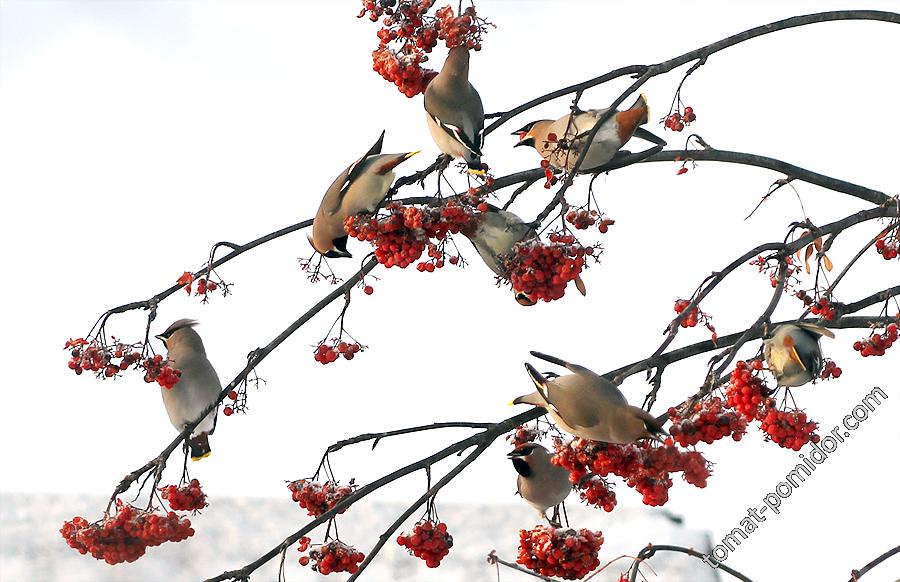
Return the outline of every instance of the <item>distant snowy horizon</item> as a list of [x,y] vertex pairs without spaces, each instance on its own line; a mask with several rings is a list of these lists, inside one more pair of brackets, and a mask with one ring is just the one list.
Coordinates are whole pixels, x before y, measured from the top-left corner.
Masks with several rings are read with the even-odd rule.
[[[95,520],[108,500],[94,495],[4,494],[0,495],[0,578],[5,582],[118,582],[197,581],[240,567],[260,556],[309,520],[304,511],[291,501],[265,498],[216,498],[201,515],[190,517],[197,533],[186,541],[147,549],[147,553],[134,563],[111,566],[69,548],[58,532],[63,522],[77,515]],[[487,505],[446,503],[439,506],[440,514],[454,537],[454,546],[439,568],[430,569],[395,543],[389,541],[361,578],[368,581],[467,582],[497,582],[497,571],[485,561],[491,549],[507,561],[515,561],[519,530],[537,524],[536,514],[523,503]],[[621,508],[609,513],[580,506],[570,497],[568,512],[572,527],[603,531],[605,541],[600,553],[601,564],[624,554],[635,555],[647,542],[676,544],[707,552],[710,548],[710,533],[681,526],[665,510]],[[341,539],[367,553],[385,528],[407,507],[400,503],[361,502],[338,519]],[[651,582],[713,582],[719,580],[716,572],[698,560],[677,554],[660,553],[648,562],[658,576],[643,568]],[[348,574],[332,574],[327,578],[297,563],[296,545],[287,551],[286,576],[290,582],[346,579]],[[625,557],[591,580],[598,582],[614,581],[632,562]],[[262,581],[277,580],[278,558],[256,571],[250,579]],[[532,579],[526,575],[501,566],[501,582]],[[325,531],[320,528],[311,536],[313,543],[320,542]],[[418,513],[400,529],[405,532],[418,518]]]

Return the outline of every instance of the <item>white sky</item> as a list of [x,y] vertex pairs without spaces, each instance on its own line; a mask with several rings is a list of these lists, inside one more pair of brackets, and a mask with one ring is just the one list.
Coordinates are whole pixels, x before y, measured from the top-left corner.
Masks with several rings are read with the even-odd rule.
[[[438,153],[425,126],[420,97],[407,100],[370,69],[377,25],[355,18],[359,2],[3,2],[0,30],[0,203],[2,404],[2,492],[110,493],[121,476],[155,456],[174,436],[155,387],[134,374],[103,383],[67,370],[64,340],[84,335],[104,309],[153,295],[205,261],[210,245],[220,239],[241,243],[311,216],[331,180],[386,128],[385,152],[423,149],[400,173],[427,166]],[[251,414],[221,419],[212,441],[213,457],[190,467],[215,503],[215,496],[289,496],[283,481],[310,475],[327,444],[356,434],[444,420],[496,421],[518,412],[504,403],[532,388],[522,366],[533,348],[603,371],[646,357],[657,347],[676,298],[688,296],[703,277],[759,243],[782,239],[788,222],[803,219],[795,196],[783,189],[749,221],[742,220],[779,173],[708,162],[680,177],[675,164],[644,164],[598,179],[594,187],[603,209],[617,221],[604,240],[603,263],[586,272],[587,299],[571,290],[563,300],[526,310],[515,304],[464,240],[458,242],[472,267],[427,274],[378,269],[374,296],[354,295],[347,328],[371,349],[353,361],[322,366],[312,360],[311,345],[324,336],[341,305],[335,304],[305,326],[258,368],[266,387],[250,397]],[[900,191],[900,113],[900,37],[894,24],[841,21],[767,35],[717,54],[687,81],[682,95],[699,117],[693,129],[715,147],[766,155],[893,194]],[[898,353],[863,360],[849,348],[864,332],[848,330],[823,346],[845,371],[842,379],[795,391],[800,404],[828,432],[876,385],[891,396],[726,562],[757,580],[842,579],[898,542]],[[472,61],[471,76],[489,112],[504,110],[551,90],[630,64],[658,62],[751,27],[793,15],[848,7],[834,2],[639,3],[520,2],[479,0],[479,12],[497,23]],[[155,333],[179,317],[197,317],[210,358],[225,383],[236,375],[250,350],[265,344],[330,289],[307,282],[295,260],[312,252],[301,232],[256,249],[219,270],[236,293],[205,306],[181,293],[161,304]],[[742,443],[721,442],[700,450],[717,465],[705,491],[676,479],[666,508],[721,540],[797,463],[797,454],[763,442],[755,427]],[[458,431],[381,442],[377,449],[346,450],[332,458],[340,478],[366,482],[468,434]],[[770,298],[769,282],[749,266],[736,272],[704,305],[722,335],[750,325]],[[439,500],[513,502],[515,475],[499,442],[439,495]],[[569,99],[561,99],[515,119],[488,138],[484,156],[497,176],[536,166],[536,155],[507,134],[533,118],[562,116]],[[897,282],[897,265],[869,252],[839,288],[838,300],[852,301]],[[795,182],[811,219],[821,225],[868,206],[856,199]],[[705,356],[667,369],[658,410],[680,401],[701,383]],[[683,69],[645,84],[654,119],[665,114]],[[875,223],[841,235],[830,254],[838,269],[873,235]],[[581,106],[603,107],[631,82],[626,78],[586,92]],[[142,312],[114,318],[107,331],[135,341],[142,334]],[[421,494],[425,476],[416,475],[377,494],[380,499],[404,499]],[[537,185],[512,208],[530,220],[551,195]],[[622,385],[631,402],[639,405],[647,388],[639,375]],[[896,579],[897,558],[866,576],[867,581]],[[640,496],[620,483],[617,493],[622,506],[640,506]],[[779,319],[800,315],[799,303],[786,297],[775,316]],[[707,338],[703,329],[682,332],[675,347]],[[866,2],[854,6],[897,11],[899,2]],[[355,261],[332,261],[341,275],[355,272]],[[173,457],[167,480],[177,480],[180,461]],[[588,179],[580,179],[570,201],[583,196]],[[361,258],[368,248],[351,240],[351,251]],[[655,541],[649,531],[633,547]],[[674,147],[686,136],[666,134]]]

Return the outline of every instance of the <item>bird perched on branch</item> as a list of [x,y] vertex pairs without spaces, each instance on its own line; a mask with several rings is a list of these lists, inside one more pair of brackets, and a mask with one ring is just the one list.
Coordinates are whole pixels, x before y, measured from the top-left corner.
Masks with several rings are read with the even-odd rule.
[[[605,108],[583,111],[577,109],[555,121],[546,119],[531,122],[512,134],[519,136],[519,141],[514,147],[531,146],[555,168],[569,172],[573,169],[584,147],[588,135],[599,120],[609,109]],[[592,141],[579,172],[588,172],[601,167],[611,161],[620,149],[633,135],[655,143],[659,147],[647,151],[648,155],[662,148],[667,143],[650,132],[639,127],[648,121],[648,108],[646,98],[642,93],[634,104],[627,110],[617,112],[604,122]]]
[[822,335],[834,339],[834,333],[828,329],[812,323],[798,322],[793,324],[782,324],[775,328],[771,337],[763,342],[763,351],[769,370],[774,374],[778,386],[795,387],[806,384],[822,371],[823,359],[819,340]]
[[[196,420],[204,410],[215,402],[222,388],[218,375],[207,358],[203,343],[199,335],[193,328],[198,322],[188,319],[180,319],[171,324],[165,331],[155,337],[162,341],[167,350],[167,357],[172,367],[181,370],[181,378],[172,388],[161,388],[163,402],[171,422],[177,431],[182,431],[186,424]],[[192,460],[197,461],[211,454],[208,437],[215,431],[217,408],[206,415],[193,431],[188,442]]]
[[[527,502],[543,517],[559,528],[559,504],[563,502],[572,490],[572,485],[569,481],[567,470],[551,463],[551,455],[547,449],[538,443],[525,443],[517,447],[507,455],[519,475],[517,479],[518,491],[522,498]],[[554,507],[553,518],[547,518],[546,510]]]
[[439,74],[428,84],[424,96],[424,103],[429,129],[436,144],[443,153],[455,158],[462,158],[466,163],[471,174],[483,174],[481,160],[484,137],[484,113],[481,97],[468,80],[469,66],[469,49],[463,45],[451,49]]
[[[533,224],[526,223],[514,213],[489,206],[489,210],[476,216],[472,226],[461,231],[469,239],[484,262],[494,273],[506,278],[509,274],[504,266],[504,259],[511,257],[515,246],[518,242],[538,238]],[[531,306],[536,303],[535,299],[520,290],[513,289],[516,301],[520,304],[526,306]],[[586,291],[582,279],[578,276],[575,280],[578,289],[584,295]]]
[[313,222],[312,235],[309,239],[316,251],[329,258],[353,257],[347,249],[348,236],[344,229],[344,219],[361,212],[374,212],[384,199],[395,178],[394,168],[418,152],[411,152],[391,154],[381,154],[384,132],[383,130],[379,138],[366,154],[343,171],[325,193]]
[[627,444],[643,438],[652,438],[659,440],[658,434],[665,432],[659,422],[645,410],[628,404],[626,398],[613,383],[582,366],[570,363],[555,357],[533,351],[532,356],[565,367],[572,373],[548,380],[527,362],[525,366],[537,389],[534,393],[515,398],[510,404],[526,403],[545,408],[558,426],[571,434],[586,439],[618,444]]

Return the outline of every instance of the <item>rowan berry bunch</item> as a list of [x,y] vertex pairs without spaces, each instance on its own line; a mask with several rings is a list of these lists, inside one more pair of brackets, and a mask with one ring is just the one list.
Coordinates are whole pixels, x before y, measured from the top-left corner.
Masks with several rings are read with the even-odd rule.
[[418,259],[429,244],[436,245],[433,241],[444,241],[449,234],[455,234],[470,225],[475,215],[473,209],[466,205],[450,201],[440,206],[431,207],[406,206],[396,203],[390,203],[385,208],[387,215],[378,217],[362,214],[349,217],[344,222],[345,232],[361,241],[367,241],[375,246],[375,257],[378,262],[389,268],[393,266],[405,268]]
[[119,342],[113,337],[113,345],[106,345],[95,337],[89,341],[83,338],[71,339],[65,343],[64,349],[70,350],[69,368],[79,375],[86,370],[94,372],[98,378],[106,378],[114,376],[140,361],[142,355],[136,350],[141,344],[131,345]]
[[344,341],[339,338],[331,338],[331,340],[324,340],[318,344],[314,352],[314,360],[324,365],[335,362],[341,357],[347,360],[352,360],[358,352],[364,351],[367,347],[357,342],[348,342]]
[[[695,327],[698,323],[702,323],[712,334],[712,341],[715,342],[717,338],[717,334],[715,328],[712,324],[710,316],[695,306],[690,311],[680,323],[681,328]],[[674,311],[679,314],[685,311],[690,304],[690,300],[678,299],[674,305]]]
[[757,373],[762,370],[762,361],[755,359],[748,363],[742,360],[737,362],[735,367],[725,388],[727,406],[736,410],[748,421],[759,419],[763,413],[764,402],[773,391],[768,388],[764,380]]
[[611,485],[604,479],[598,476],[595,475],[582,479],[578,486],[580,498],[587,504],[600,508],[607,512],[611,512],[615,507],[617,502],[615,492],[611,489]]
[[516,447],[527,443],[534,442],[539,436],[537,428],[523,425],[519,425],[512,433],[506,435],[505,439],[510,442],[510,444]]
[[565,214],[565,220],[577,230],[585,230],[598,223],[598,230],[602,233],[607,233],[610,226],[616,223],[613,219],[604,218],[602,214],[595,210],[591,210],[583,208],[571,209]]
[[117,511],[115,515],[108,515],[99,522],[91,523],[81,517],[74,517],[72,521],[66,521],[60,531],[68,545],[83,555],[89,553],[98,560],[103,560],[112,565],[124,562],[132,562],[144,555],[147,547],[157,546],[166,542],[180,542],[195,534],[189,519],[178,517],[172,510],[166,514],[160,514],[138,509],[117,499],[116,504]]
[[168,362],[163,360],[161,354],[155,354],[152,358],[148,358],[143,361],[142,365],[145,371],[144,380],[147,383],[158,382],[163,388],[170,389],[180,380],[182,372],[169,366]]
[[[194,295],[203,297],[202,302],[207,303],[209,299],[209,294],[221,288],[223,296],[227,296],[230,292],[231,285],[227,284],[216,274],[213,269],[206,275],[195,279],[191,272],[186,271],[177,279],[176,283],[183,286],[187,294],[190,295],[193,289],[193,283],[196,282],[197,286]],[[215,276],[215,281],[212,276]]]
[[760,428],[767,435],[766,439],[775,442],[781,447],[798,451],[806,444],[811,441],[815,443],[819,443],[820,437],[814,432],[818,426],[816,422],[808,420],[806,413],[798,410],[777,410],[770,398],[765,410],[760,419]]
[[[771,286],[774,288],[778,285],[778,276],[779,264],[773,257],[767,258],[759,256],[755,259],[750,261],[749,264],[758,267],[760,273],[765,272],[769,278]],[[798,268],[791,256],[783,258],[786,265],[784,275],[785,281],[784,290],[787,292],[800,282],[797,276]]]
[[576,438],[566,443],[558,440],[555,445],[556,453],[550,461],[570,471],[570,482],[579,483],[589,472],[604,477],[612,474],[624,478],[626,484],[641,493],[645,504],[653,506],[663,505],[668,499],[668,489],[672,486],[671,473],[682,472],[686,482],[703,489],[710,474],[708,463],[698,451],[684,451],[674,446],[671,441],[665,446],[652,446],[647,442],[619,445]]
[[181,511],[195,511],[207,507],[206,496],[202,490],[199,481],[193,478],[188,485],[177,486],[171,485],[160,487],[161,497],[166,500],[172,510]]
[[720,397],[712,397],[694,405],[687,417],[681,414],[673,407],[668,409],[668,413],[671,424],[669,431],[674,441],[683,447],[692,446],[702,441],[709,444],[730,435],[734,441],[740,441],[746,431],[747,421],[743,416],[731,411],[724,410],[724,404]]
[[[346,485],[339,485],[339,482],[330,480],[325,482],[318,482],[305,479],[300,479],[288,483],[287,487],[292,493],[292,499],[298,503],[300,507],[307,510],[308,515],[318,517],[330,510],[345,497],[349,495],[356,489],[353,479]],[[344,513],[345,508],[338,513]]]
[[872,356],[883,356],[887,350],[898,340],[898,327],[896,323],[892,323],[886,326],[882,333],[877,333],[873,330],[868,338],[854,342],[853,349],[859,352],[861,356],[865,357]]
[[585,529],[578,530],[539,525],[530,530],[520,530],[520,541],[517,558],[518,563],[543,576],[558,577],[567,580],[574,580],[582,578],[600,565],[598,554],[603,542],[602,532]]
[[398,544],[406,548],[410,554],[425,561],[428,568],[435,568],[439,566],[442,559],[449,553],[449,549],[453,547],[453,537],[448,533],[446,524],[442,522],[435,522],[430,519],[426,519],[417,523],[410,531],[400,534],[396,540]]
[[886,261],[897,258],[900,254],[900,241],[897,240],[897,235],[900,229],[894,228],[893,230],[882,232],[875,242],[875,249],[881,257]]
[[697,119],[692,106],[685,106],[682,112],[681,108],[681,104],[679,103],[675,111],[670,112],[666,117],[662,118],[661,123],[664,123],[665,128],[677,132],[683,131],[685,127],[689,125]]
[[810,306],[810,311],[813,315],[817,315],[827,320],[833,320],[836,315],[836,310],[834,305],[827,297],[822,297]]
[[820,378],[823,380],[826,380],[830,378],[838,379],[842,374],[842,369],[836,365],[835,361],[825,358],[823,368],[820,374]]
[[[549,189],[553,187],[558,181],[557,175],[555,176],[548,160],[545,159],[541,161],[540,165],[544,172],[545,178],[544,188]],[[551,136],[555,139],[557,134],[551,133],[548,136],[548,138]],[[546,143],[544,147],[547,147]]]
[[[363,0],[363,7],[357,17],[367,16],[373,23],[382,18],[383,27],[377,32],[379,46],[373,53],[373,69],[386,80],[396,85],[408,98],[423,92],[430,81],[437,73],[421,66],[440,39],[449,47],[465,46],[476,51],[481,49],[481,38],[490,24],[478,16],[474,7],[467,7],[460,16],[455,16],[453,9],[449,6],[438,9],[433,17],[427,14],[433,4],[433,0]],[[395,43],[396,48],[391,47],[391,43]]]
[[549,242],[545,243],[536,239],[522,241],[515,246],[511,256],[503,262],[513,288],[538,300],[549,302],[563,297],[568,283],[577,278],[585,266],[585,257],[595,255],[600,246],[582,246],[573,235],[560,232],[554,232],[549,235]]
[[[311,568],[321,574],[326,575],[336,572],[347,572],[354,575],[358,570],[358,564],[364,560],[365,555],[361,552],[339,540],[331,540],[321,545],[313,547],[309,552],[308,556],[304,555],[299,558],[299,563],[304,566],[311,564]],[[304,552],[309,548],[309,538],[303,537],[300,541],[299,551]]]

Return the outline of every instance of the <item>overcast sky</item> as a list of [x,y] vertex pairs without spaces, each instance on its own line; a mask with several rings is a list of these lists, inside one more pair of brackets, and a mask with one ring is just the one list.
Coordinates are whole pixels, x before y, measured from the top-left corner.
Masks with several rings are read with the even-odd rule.
[[[439,154],[426,129],[421,96],[408,100],[370,69],[377,25],[356,18],[359,2],[3,2],[0,23],[0,311],[2,492],[110,493],[122,476],[155,456],[174,436],[155,385],[146,385],[136,373],[104,383],[66,369],[65,339],[84,335],[104,309],[154,295],[204,262],[212,242],[242,243],[313,215],[327,186],[386,129],[384,152],[424,150],[400,168],[401,175],[426,166]],[[676,298],[689,296],[704,277],[759,243],[783,239],[788,223],[804,218],[795,194],[783,188],[749,220],[743,220],[780,173],[707,162],[678,177],[676,164],[643,164],[599,178],[594,186],[601,208],[617,222],[603,238],[604,260],[583,275],[589,294],[523,309],[495,281],[467,241],[457,241],[471,266],[428,274],[377,268],[374,295],[354,294],[346,326],[369,349],[355,360],[322,366],[313,360],[311,346],[324,337],[341,306],[335,303],[302,328],[258,368],[266,386],[250,393],[250,414],[219,419],[210,458],[190,467],[215,503],[215,496],[289,497],[283,481],[311,475],[326,445],[359,433],[446,420],[498,421],[522,410],[504,404],[532,388],[522,364],[538,349],[604,372],[648,356],[660,342]],[[714,147],[766,155],[891,194],[900,192],[900,38],[895,24],[838,21],[768,35],[716,54],[685,83],[683,97],[699,117],[692,128]],[[850,347],[865,331],[848,329],[822,347],[845,370],[841,379],[795,390],[798,403],[828,432],[876,385],[890,396],[726,563],[759,580],[839,579],[898,543],[899,347],[882,358],[861,359]],[[798,14],[848,7],[837,2],[524,2],[479,0],[479,12],[497,24],[472,59],[471,76],[488,112],[507,110],[534,97],[625,65],[656,63],[754,26]],[[268,342],[331,289],[307,281],[296,260],[312,252],[304,233],[295,233],[253,251],[220,269],[235,295],[204,305],[180,292],[160,305],[154,333],[181,317],[197,318],[211,360],[225,383],[239,372],[249,351]],[[721,442],[700,449],[716,465],[706,490],[698,490],[677,477],[666,508],[720,540],[795,466],[799,455],[763,441],[755,426],[741,443]],[[367,482],[468,434],[464,430],[383,441],[375,451],[346,449],[331,460],[340,478]],[[770,298],[769,281],[749,266],[739,270],[703,304],[722,336],[751,325]],[[439,500],[514,503],[515,475],[500,441],[439,495]],[[520,116],[487,138],[485,158],[497,176],[536,166],[536,154],[507,134],[534,118],[562,116],[570,100],[563,98]],[[868,252],[838,289],[837,299],[850,302],[897,283],[897,264]],[[868,206],[857,199],[795,182],[809,218],[821,225]],[[702,383],[706,356],[667,369],[657,411],[680,401]],[[657,121],[666,111],[686,67],[646,83],[653,132],[664,135]],[[840,269],[876,231],[874,222],[841,235],[829,255]],[[631,81],[626,77],[584,93],[582,107],[606,107]],[[131,341],[142,337],[144,313],[113,317],[107,331]],[[421,494],[426,478],[417,474],[378,493],[380,499],[403,500]],[[537,185],[511,208],[527,219],[533,218],[551,194]],[[639,374],[622,385],[631,403],[640,404],[648,388]],[[798,317],[800,303],[785,297],[774,318]],[[619,484],[619,504],[643,507],[637,493]],[[708,338],[704,329],[680,333],[674,347]],[[897,558],[865,580],[894,580]],[[356,272],[357,260],[331,261],[340,276]],[[897,11],[899,2],[865,2],[853,6]],[[577,180],[572,200],[586,196],[588,178]],[[591,526],[614,538],[600,511]],[[165,481],[177,481],[180,461],[173,459]],[[634,551],[655,539],[647,532],[633,541]],[[351,240],[350,251],[364,257],[368,247]],[[670,145],[677,147],[687,135],[666,133]],[[431,57],[437,69],[444,56],[439,47]]]

